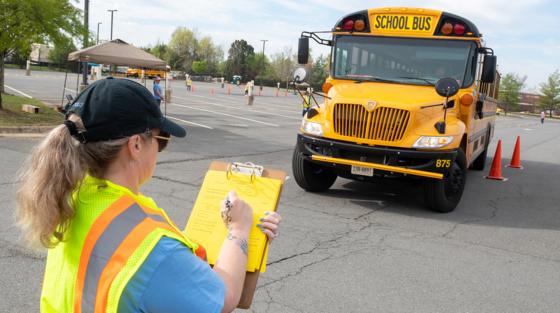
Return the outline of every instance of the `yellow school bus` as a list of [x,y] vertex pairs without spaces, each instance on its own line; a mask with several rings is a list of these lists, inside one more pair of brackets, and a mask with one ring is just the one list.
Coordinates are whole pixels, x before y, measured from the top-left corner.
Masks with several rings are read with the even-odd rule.
[[496,70],[496,57],[492,49],[487,47],[482,34],[474,24],[465,18],[449,13],[436,10],[406,7],[387,7],[356,12],[342,17],[328,33],[329,38],[323,40],[320,32],[303,32],[299,40],[298,59],[300,64],[307,64],[310,38],[321,44],[330,46],[329,75],[323,87],[325,102],[317,102],[303,117],[292,162],[295,180],[301,188],[315,192],[327,191],[338,177],[376,183],[410,183],[423,186],[426,203],[430,209],[443,213],[453,211],[460,201],[465,187],[468,169],[484,170],[488,145],[493,136],[500,78]]
[[[145,71],[145,75],[149,78],[151,79],[154,78],[159,75],[162,79],[166,78],[164,76],[165,72],[162,70],[150,69],[146,69]],[[169,76],[171,72],[171,70],[170,65],[169,67],[168,65],[166,70],[168,74]]]
[[128,68],[126,72],[126,77],[130,77],[130,76],[134,77],[138,77],[142,75],[141,74],[142,70],[141,69],[133,68]]

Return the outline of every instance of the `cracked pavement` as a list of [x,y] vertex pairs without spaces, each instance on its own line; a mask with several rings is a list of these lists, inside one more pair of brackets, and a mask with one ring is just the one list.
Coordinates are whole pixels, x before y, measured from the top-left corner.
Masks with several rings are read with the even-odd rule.
[[[455,211],[447,214],[434,213],[425,208],[421,187],[377,185],[339,178],[330,191],[322,193],[310,193],[299,188],[292,177],[291,160],[297,125],[275,128],[252,124],[248,127],[228,127],[221,117],[213,117],[224,126],[209,130],[187,125],[188,138],[172,140],[166,152],[160,154],[153,178],[140,190],[156,201],[181,228],[186,224],[206,171],[212,161],[249,161],[270,168],[286,171],[288,176],[278,210],[283,218],[278,237],[270,249],[266,273],[261,275],[250,312],[555,312],[560,304],[560,232],[560,156],[560,123],[548,120],[543,126],[531,118],[498,117],[485,172],[469,170],[463,199]],[[38,139],[0,138],[0,216],[0,312],[37,312],[46,254],[23,248],[20,231],[13,225],[15,173]],[[502,140],[502,166],[509,164],[517,135],[521,136],[521,162],[523,170],[503,168],[502,175],[510,180],[505,182],[482,179],[489,169],[498,140]],[[199,112],[188,112],[190,118],[204,124]],[[291,105],[297,100],[289,98],[274,101]],[[169,114],[187,114],[179,108],[167,110]],[[195,89],[204,93],[207,86],[202,84]],[[251,118],[263,118],[261,112]],[[299,114],[295,104],[294,117]]]

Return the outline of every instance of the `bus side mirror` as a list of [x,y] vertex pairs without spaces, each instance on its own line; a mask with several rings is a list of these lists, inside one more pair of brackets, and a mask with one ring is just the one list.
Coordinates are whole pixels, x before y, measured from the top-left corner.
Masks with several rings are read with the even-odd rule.
[[308,63],[309,55],[309,38],[299,38],[298,53],[298,63],[301,64],[306,64]]
[[484,65],[482,71],[481,78],[481,82],[486,83],[493,83],[495,79],[496,70],[497,64],[497,57],[493,55],[486,55],[484,61]]

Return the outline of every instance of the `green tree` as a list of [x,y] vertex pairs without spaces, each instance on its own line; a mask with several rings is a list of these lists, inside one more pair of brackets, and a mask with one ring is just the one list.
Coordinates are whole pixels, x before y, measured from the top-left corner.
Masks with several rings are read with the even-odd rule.
[[327,63],[330,56],[325,57],[321,54],[313,63],[310,72],[308,82],[315,90],[321,90],[322,86],[325,82],[329,74],[327,70]]
[[228,51],[228,62],[227,66],[226,75],[230,80],[233,75],[240,75],[244,81],[247,81],[250,69],[247,63],[247,57],[254,54],[254,48],[245,41],[246,40],[240,39],[242,40],[235,40]]
[[52,64],[58,65],[59,70],[62,70],[62,68],[66,68],[66,64],[68,59],[68,55],[73,52],[77,50],[72,41],[68,40],[62,44],[56,45],[48,54],[47,58],[50,62]]
[[275,80],[279,81],[283,81],[289,77],[291,77],[291,73],[298,67],[297,60],[297,56],[295,59],[293,56],[294,54],[292,46],[286,46],[280,51],[274,53],[271,57],[270,65],[265,67],[267,69],[268,75],[265,75],[266,78]]
[[[61,44],[69,38],[82,38],[88,33],[82,23],[82,11],[70,3],[70,0],[2,0],[0,3],[0,93],[4,93],[4,58],[17,49],[21,49],[23,53],[27,53],[30,49],[32,43],[41,43],[50,42],[56,45]],[[3,109],[1,97],[0,98],[0,110]]]
[[158,39],[158,40],[153,48],[151,48],[150,53],[156,57],[161,58],[159,59],[164,59],[164,57],[168,49],[167,50],[167,45],[162,42]]
[[185,27],[177,27],[172,34],[169,43],[169,52],[167,55],[167,59],[164,59],[172,68],[188,72],[191,70],[194,61],[198,61],[197,52],[200,33],[196,28],[192,29],[192,30]]
[[[256,79],[257,76],[261,77],[260,76],[263,65],[263,56],[262,52],[258,52],[260,53],[253,54],[248,56],[246,60],[248,72],[247,79],[248,81]],[[265,55],[264,58],[265,69],[264,74],[266,76],[268,64],[268,60]]]
[[521,89],[521,82],[516,78],[517,74],[515,73],[509,73],[504,77],[503,77],[500,83],[500,87],[499,102],[506,105],[505,114],[507,115],[509,109],[518,109],[520,100],[519,93]]
[[537,104],[540,107],[545,110],[548,109],[550,117],[552,117],[552,111],[555,109],[560,108],[560,73],[558,69],[548,76],[547,82],[540,83],[539,94],[539,100]]
[[13,65],[18,65],[22,70],[26,65],[27,61],[30,57],[30,49],[26,48],[24,49],[17,48],[11,53],[12,61]]
[[207,62],[207,60],[203,60],[201,61],[194,61],[193,64],[192,69],[195,73],[199,74],[202,73],[206,73],[208,69]]
[[210,36],[205,36],[198,41],[196,52],[196,60],[207,60],[208,67],[207,71],[211,73],[217,73],[218,68],[219,64],[223,61],[224,53],[222,46],[216,45]]

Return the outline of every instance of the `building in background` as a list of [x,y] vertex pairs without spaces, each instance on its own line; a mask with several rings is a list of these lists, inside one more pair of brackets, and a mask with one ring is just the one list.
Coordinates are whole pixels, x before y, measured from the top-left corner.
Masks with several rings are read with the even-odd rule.
[[55,47],[42,44],[33,44],[32,46],[32,50],[30,56],[31,63],[35,65],[39,65],[45,66],[49,64],[50,62],[47,58],[48,55],[50,51],[54,49],[54,48]]
[[520,92],[519,96],[520,98],[520,102],[519,104],[521,113],[522,112],[527,112],[534,113],[540,109],[536,106],[536,104],[539,100],[539,95],[531,93],[528,93]]

